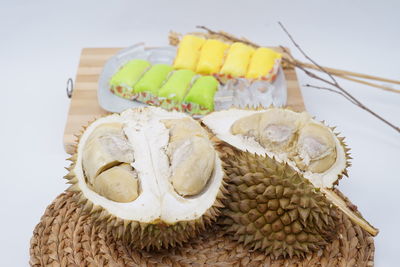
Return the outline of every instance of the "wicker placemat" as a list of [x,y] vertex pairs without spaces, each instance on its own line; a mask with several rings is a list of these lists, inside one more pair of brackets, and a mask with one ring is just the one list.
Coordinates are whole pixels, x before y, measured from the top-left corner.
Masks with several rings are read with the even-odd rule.
[[222,230],[219,226],[215,226],[198,238],[181,247],[163,251],[150,253],[142,251],[134,250],[124,245],[121,241],[115,240],[103,230],[91,223],[90,217],[81,213],[81,209],[73,199],[73,193],[62,193],[48,208],[34,231],[31,241],[30,256],[30,265],[35,266],[275,266],[373,266],[374,248],[373,238],[358,226],[354,225],[346,216],[342,216],[339,238],[333,242],[324,249],[301,260],[296,258],[283,260],[273,260],[258,251],[251,251],[224,235]]

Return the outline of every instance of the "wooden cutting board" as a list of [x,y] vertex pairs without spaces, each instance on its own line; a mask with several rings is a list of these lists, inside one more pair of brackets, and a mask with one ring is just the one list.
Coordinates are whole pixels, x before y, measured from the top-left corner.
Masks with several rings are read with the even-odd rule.
[[[105,62],[122,48],[83,48],[81,54],[80,61],[76,77],[65,129],[63,139],[65,151],[70,154],[74,151],[73,145],[77,139],[75,135],[79,135],[83,127],[96,118],[100,117],[109,113],[100,107],[97,99],[98,79]],[[305,108],[302,96],[294,69],[284,69],[285,75],[287,80],[288,92],[288,97],[287,104],[291,109],[302,112]]]

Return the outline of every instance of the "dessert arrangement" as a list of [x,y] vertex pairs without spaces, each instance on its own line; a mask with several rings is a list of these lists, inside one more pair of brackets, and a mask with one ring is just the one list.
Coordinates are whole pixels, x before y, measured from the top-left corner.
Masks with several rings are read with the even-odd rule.
[[196,114],[200,114],[214,110],[214,97],[219,85],[217,80],[212,76],[196,76],[194,72],[187,69],[183,69],[174,71],[172,66],[165,64],[156,64],[151,66],[148,61],[137,59],[130,61],[119,70],[112,78],[110,82],[112,92],[117,95],[124,98],[133,99],[156,106],[161,106],[167,109],[174,109]]
[[372,266],[374,258],[374,237],[380,232],[366,220],[352,203],[337,188],[341,178],[347,175],[351,157],[344,139],[332,128],[305,112],[296,112],[283,107],[284,87],[275,88],[280,78],[280,54],[267,48],[254,48],[242,42],[228,43],[217,39],[194,35],[186,35],[180,40],[178,49],[146,49],[141,45],[117,54],[121,64],[112,65],[113,72],[102,76],[100,84],[115,97],[132,102],[139,101],[148,105],[106,115],[93,121],[83,129],[76,142],[66,178],[70,187],[49,206],[34,231],[30,250],[32,266],[63,265],[97,266]]
[[263,47],[255,49],[241,42],[230,44],[214,39],[207,39],[191,35],[185,35],[182,39],[177,50],[175,58],[170,60],[171,64],[159,63],[152,64],[149,60],[141,58],[134,58],[121,65],[109,79],[107,86],[112,93],[120,97],[154,106],[161,106],[169,110],[176,110],[186,112],[193,115],[204,115],[215,110],[222,110],[234,105],[241,107],[250,106],[258,106],[267,107],[271,105],[280,106],[286,101],[285,92],[281,92],[281,97],[276,91],[286,91],[285,84],[281,81],[277,89],[274,83],[278,74],[280,66],[281,54],[271,49]]

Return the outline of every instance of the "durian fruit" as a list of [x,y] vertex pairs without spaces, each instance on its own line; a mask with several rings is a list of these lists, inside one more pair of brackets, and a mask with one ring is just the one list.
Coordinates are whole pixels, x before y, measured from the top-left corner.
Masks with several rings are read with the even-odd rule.
[[295,256],[304,257],[307,253],[318,250],[336,237],[339,224],[338,211],[326,197],[298,172],[286,164],[282,164],[267,156],[261,156],[240,151],[236,151],[224,159],[224,168],[229,179],[228,185],[229,197],[226,201],[226,208],[223,214],[228,217],[222,222],[228,226],[227,231],[233,234],[233,238],[243,243],[251,249],[259,249],[274,258]]
[[78,142],[76,154],[71,157],[72,164],[66,177],[72,185],[69,189],[77,192],[76,196],[84,211],[88,213],[98,225],[112,232],[115,237],[136,248],[149,250],[173,247],[193,238],[208,225],[215,221],[220,212],[225,191],[222,163],[206,131],[195,121],[186,114],[175,112],[169,112],[159,108],[150,107],[126,110],[120,114],[113,114],[96,120],[85,129]]
[[[337,136],[332,129],[313,119],[306,113],[298,113],[285,109],[271,108],[266,110],[249,110],[233,109],[211,113],[201,119],[203,123],[221,142],[219,149],[222,155],[226,154],[223,159],[226,165],[225,170],[229,178],[229,196],[227,200],[227,214],[231,219],[230,224],[235,238],[255,248],[260,248],[277,257],[281,256],[304,255],[307,251],[314,250],[330,240],[330,232],[335,233],[336,229],[334,212],[331,214],[327,207],[344,213],[352,220],[372,235],[376,235],[378,231],[359,215],[349,208],[341,198],[331,189],[342,174],[346,174],[349,156],[342,138]],[[310,243],[291,243],[292,235],[288,227],[281,229],[282,225],[294,223],[295,217],[289,215],[292,208],[303,214],[302,231],[313,234],[310,238]],[[280,217],[268,222],[268,214],[275,209]],[[317,215],[312,212],[314,208],[322,212]],[[255,232],[255,228],[264,230]],[[271,199],[266,198],[271,193]],[[258,219],[262,214],[264,219]],[[293,195],[288,195],[290,191]]]
[[273,157],[280,162],[285,162],[295,169],[299,171],[317,187],[326,188],[332,188],[343,175],[347,175],[346,167],[350,166],[350,158],[349,151],[344,142],[344,138],[338,136],[333,130],[322,123],[314,119],[308,114],[304,112],[298,113],[287,109],[277,108],[271,108],[263,110],[255,110],[233,109],[216,112],[210,114],[204,117],[202,121],[218,138],[225,142],[230,144],[240,150]]

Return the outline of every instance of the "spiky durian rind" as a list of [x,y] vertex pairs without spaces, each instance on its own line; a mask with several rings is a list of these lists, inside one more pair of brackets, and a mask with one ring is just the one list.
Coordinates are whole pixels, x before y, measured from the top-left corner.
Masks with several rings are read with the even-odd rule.
[[266,156],[255,155],[247,152],[233,150],[224,155],[224,168],[228,178],[228,197],[225,202],[226,207],[222,212],[227,218],[222,221],[232,235],[233,239],[243,243],[251,249],[259,249],[274,258],[295,256],[304,257],[310,252],[319,250],[337,236],[338,224],[338,210],[326,199],[324,195],[299,173],[284,163],[280,163],[273,159]]
[[200,232],[205,230],[208,226],[215,222],[221,213],[221,210],[224,206],[223,201],[227,196],[226,183],[227,178],[225,174],[214,203],[202,216],[197,219],[189,221],[180,221],[171,225],[156,221],[152,223],[144,223],[136,221],[121,219],[110,213],[102,207],[95,204],[84,196],[79,187],[78,180],[74,172],[77,158],[77,150],[80,139],[86,128],[88,128],[97,118],[83,127],[79,135],[75,135],[77,144],[73,146],[74,151],[71,157],[66,160],[72,161],[70,166],[66,168],[68,172],[64,177],[70,186],[66,191],[77,192],[74,196],[76,202],[81,206],[83,211],[90,216],[95,224],[109,232],[117,239],[121,240],[128,245],[138,249],[143,249],[148,251],[153,250],[167,249],[173,247],[178,246],[197,236]]

